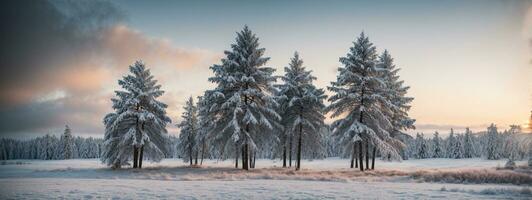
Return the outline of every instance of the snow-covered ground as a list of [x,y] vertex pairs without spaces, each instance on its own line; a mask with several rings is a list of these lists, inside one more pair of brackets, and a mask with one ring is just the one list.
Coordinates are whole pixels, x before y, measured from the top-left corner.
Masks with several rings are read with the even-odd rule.
[[247,172],[233,168],[235,164],[230,160],[222,161],[206,160],[202,168],[190,168],[180,160],[168,159],[158,163],[146,162],[144,170],[130,169],[112,170],[102,164],[97,160],[70,160],[54,161],[24,160],[4,161],[0,162],[0,199],[49,199],[53,198],[80,199],[102,198],[123,199],[257,199],[325,199],[429,199],[433,198],[470,199],[531,199],[530,185],[488,184],[466,184],[426,183],[410,178],[408,173],[420,170],[462,170],[493,169],[498,166],[504,166],[505,160],[493,161],[478,159],[438,159],[410,160],[399,162],[376,161],[376,171],[362,173],[355,169],[347,168],[349,161],[344,159],[331,158],[323,160],[302,161],[303,171],[295,172],[291,169],[281,169],[279,160],[257,160],[257,168]]

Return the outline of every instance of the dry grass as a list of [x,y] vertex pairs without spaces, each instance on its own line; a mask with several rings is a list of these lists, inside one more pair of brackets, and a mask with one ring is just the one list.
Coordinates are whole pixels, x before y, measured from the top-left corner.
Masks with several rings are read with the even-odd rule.
[[460,183],[475,183],[480,184],[484,183],[503,184],[528,185],[532,185],[532,175],[525,173],[509,170],[491,170],[486,169],[482,170],[473,170],[451,171],[441,171],[437,170],[433,171],[418,171],[413,173],[411,177],[418,180],[430,182]]

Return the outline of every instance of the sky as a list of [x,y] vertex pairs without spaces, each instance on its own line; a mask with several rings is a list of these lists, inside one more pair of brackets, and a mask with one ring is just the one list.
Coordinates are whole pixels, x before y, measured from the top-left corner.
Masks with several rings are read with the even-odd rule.
[[189,96],[195,97],[214,86],[206,79],[213,75],[208,67],[220,62],[224,50],[229,49],[238,31],[247,24],[259,38],[259,42],[271,59],[267,65],[277,69],[276,75],[281,75],[291,56],[298,51],[306,66],[319,78],[315,84],[323,89],[335,80],[340,57],[346,55],[356,37],[364,31],[380,52],[386,49],[391,53],[405,83],[410,86],[409,95],[414,97],[410,116],[416,119],[416,129],[409,133],[423,132],[429,134],[439,130],[443,135],[453,128],[458,132],[468,127],[481,132],[492,122],[504,129],[511,124],[525,125],[530,117],[532,109],[532,1],[526,1],[347,1],[135,1],[127,0],[105,1],[70,1],[20,0],[4,2],[0,10],[0,43],[0,137],[33,137],[48,134],[61,134],[67,123],[75,135],[103,137],[104,128],[102,120],[106,113],[112,112],[110,99],[114,90],[120,90],[117,81],[128,72],[128,66],[139,60],[143,60],[166,91],[161,100],[169,105],[168,112],[174,123],[168,127],[169,134],[179,134],[174,124],[179,122],[183,104]]

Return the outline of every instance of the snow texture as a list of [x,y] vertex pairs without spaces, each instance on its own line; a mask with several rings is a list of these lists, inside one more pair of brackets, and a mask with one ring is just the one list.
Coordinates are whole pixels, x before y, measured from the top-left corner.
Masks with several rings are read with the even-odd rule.
[[[279,167],[281,163],[277,160],[257,160],[259,168],[248,171],[234,169],[231,161],[206,160],[203,168],[189,167],[179,159],[166,159],[159,163],[147,163],[145,169],[110,169],[97,160],[76,160],[46,161],[28,160],[4,161],[0,167],[0,199],[54,199],[58,198],[77,199],[106,198],[119,199],[239,199],[243,198],[258,199],[359,199],[435,199],[439,198],[456,199],[531,199],[530,186],[522,185],[467,184],[435,183],[426,183],[411,179],[407,174],[421,170],[435,173],[440,170],[454,171],[481,170],[494,170],[495,167],[504,165],[504,160],[458,159],[434,159],[412,160],[401,162],[386,162],[378,160],[381,170],[362,172],[346,168],[347,160],[332,158],[323,160],[305,161],[305,168],[299,172]],[[521,160],[517,165],[524,165]]]

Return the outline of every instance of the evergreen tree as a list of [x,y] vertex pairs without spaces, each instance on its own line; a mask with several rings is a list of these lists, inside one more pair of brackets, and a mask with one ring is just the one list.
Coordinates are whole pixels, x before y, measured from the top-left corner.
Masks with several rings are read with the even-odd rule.
[[[411,129],[415,129],[414,122],[416,120],[409,117],[408,112],[412,106],[410,105],[414,98],[406,96],[410,87],[404,85],[404,81],[401,80],[398,73],[400,69],[396,67],[391,56],[386,49],[379,57],[379,63],[378,65],[380,69],[382,78],[386,85],[385,92],[386,90],[385,96],[389,101],[389,102],[393,104],[389,118],[390,118],[392,126],[389,131],[391,136],[403,142],[405,142],[400,139],[405,139],[401,136],[406,133],[402,132]],[[403,151],[404,147],[404,143],[396,143],[396,148]],[[373,159],[375,158],[373,155]]]
[[323,113],[324,106],[323,101],[326,97],[323,90],[315,87],[312,82],[316,77],[312,76],[310,71],[305,69],[303,62],[299,57],[296,51],[288,67],[285,67],[285,74],[282,78],[284,84],[280,86],[280,93],[285,101],[281,101],[281,105],[284,109],[282,115],[283,123],[287,132],[296,133],[297,141],[297,155],[296,170],[301,169],[302,141],[304,136],[308,148],[312,149],[321,145],[322,137],[319,130],[324,126],[323,122],[324,118]]
[[454,135],[454,131],[451,127],[451,131],[448,138],[447,137],[446,146],[446,157],[449,158],[453,158],[454,151],[453,150],[456,144],[456,137]]
[[463,157],[466,158],[471,158],[474,156],[474,152],[473,137],[472,133],[469,128],[466,128],[466,131],[463,140]]
[[103,147],[102,162],[115,168],[119,168],[123,165],[129,164],[130,159],[133,159],[133,168],[137,167],[141,168],[144,154],[152,161],[157,162],[163,158],[166,152],[165,146],[167,137],[166,125],[172,121],[166,114],[167,105],[157,100],[164,93],[160,86],[142,62],[137,61],[134,65],[129,67],[131,74],[123,77],[118,83],[125,91],[115,91],[116,98],[112,98],[114,112],[105,116],[104,123],[106,127]]
[[362,32],[350,49],[346,57],[341,57],[340,62],[344,65],[338,69],[339,74],[336,81],[331,83],[329,90],[334,93],[329,99],[331,103],[326,112],[332,113],[331,118],[343,116],[332,124],[333,133],[338,140],[343,149],[344,154],[354,154],[356,144],[358,144],[359,150],[360,169],[363,170],[362,157],[362,143],[371,143],[377,147],[382,154],[389,154],[394,158],[401,159],[398,151],[392,144],[401,142],[390,137],[388,130],[392,127],[390,116],[392,112],[392,108],[393,104],[386,98],[386,85],[380,73],[380,69],[377,65],[377,56],[375,47]]
[[249,165],[250,151],[255,151],[257,147],[256,141],[272,140],[270,139],[277,136],[266,130],[271,130],[276,126],[280,126],[278,122],[280,117],[275,110],[277,104],[272,95],[275,89],[273,83],[277,79],[272,75],[275,70],[272,68],[264,66],[269,59],[268,57],[263,57],[265,49],[259,47],[258,36],[257,38],[246,25],[243,30],[237,33],[236,43],[231,46],[231,50],[223,52],[226,57],[221,60],[222,64],[211,66],[215,76],[208,79],[217,85],[215,89],[207,91],[205,96],[209,98],[211,103],[210,114],[214,122],[214,129],[210,132],[217,135],[212,136],[213,142],[221,153],[230,149],[230,147],[236,147],[235,154],[240,150],[242,155],[242,164],[243,169],[249,169]]
[[209,111],[210,105],[206,98],[207,97],[201,96],[197,98],[199,98],[198,105],[198,112],[199,128],[197,137],[196,141],[198,142],[199,148],[198,150],[200,153],[201,158],[200,165],[202,164],[205,157],[207,156],[211,156],[211,154],[209,150],[210,144],[209,146],[210,141],[209,134],[210,127],[212,127],[212,122],[209,118]]
[[432,141],[433,146],[433,150],[432,157],[435,158],[440,158],[444,157],[442,143],[440,136],[439,138],[439,133],[436,131],[434,134]]
[[428,144],[423,135],[418,133],[416,136],[415,142],[416,150],[415,158],[419,159],[423,159],[428,158],[430,157],[429,153],[429,149]]
[[199,130],[199,123],[197,113],[197,108],[191,96],[186,102],[185,106],[183,107],[184,111],[182,114],[182,121],[177,125],[180,129],[179,141],[177,149],[181,154],[185,162],[189,161],[192,166],[194,157],[196,157],[195,164],[199,164],[197,162],[197,137]]
[[73,157],[74,144],[73,140],[73,136],[72,136],[70,127],[67,124],[65,127],[64,133],[61,138],[62,146],[62,159],[72,159]]
[[454,143],[452,143],[451,147],[451,151],[450,158],[458,159],[463,158],[463,150],[464,152],[463,143],[464,139],[462,134],[457,134],[455,138]]
[[491,124],[488,128],[486,136],[486,142],[484,152],[484,156],[489,160],[496,160],[500,158],[500,139],[499,135],[497,131],[497,127],[493,124]]

